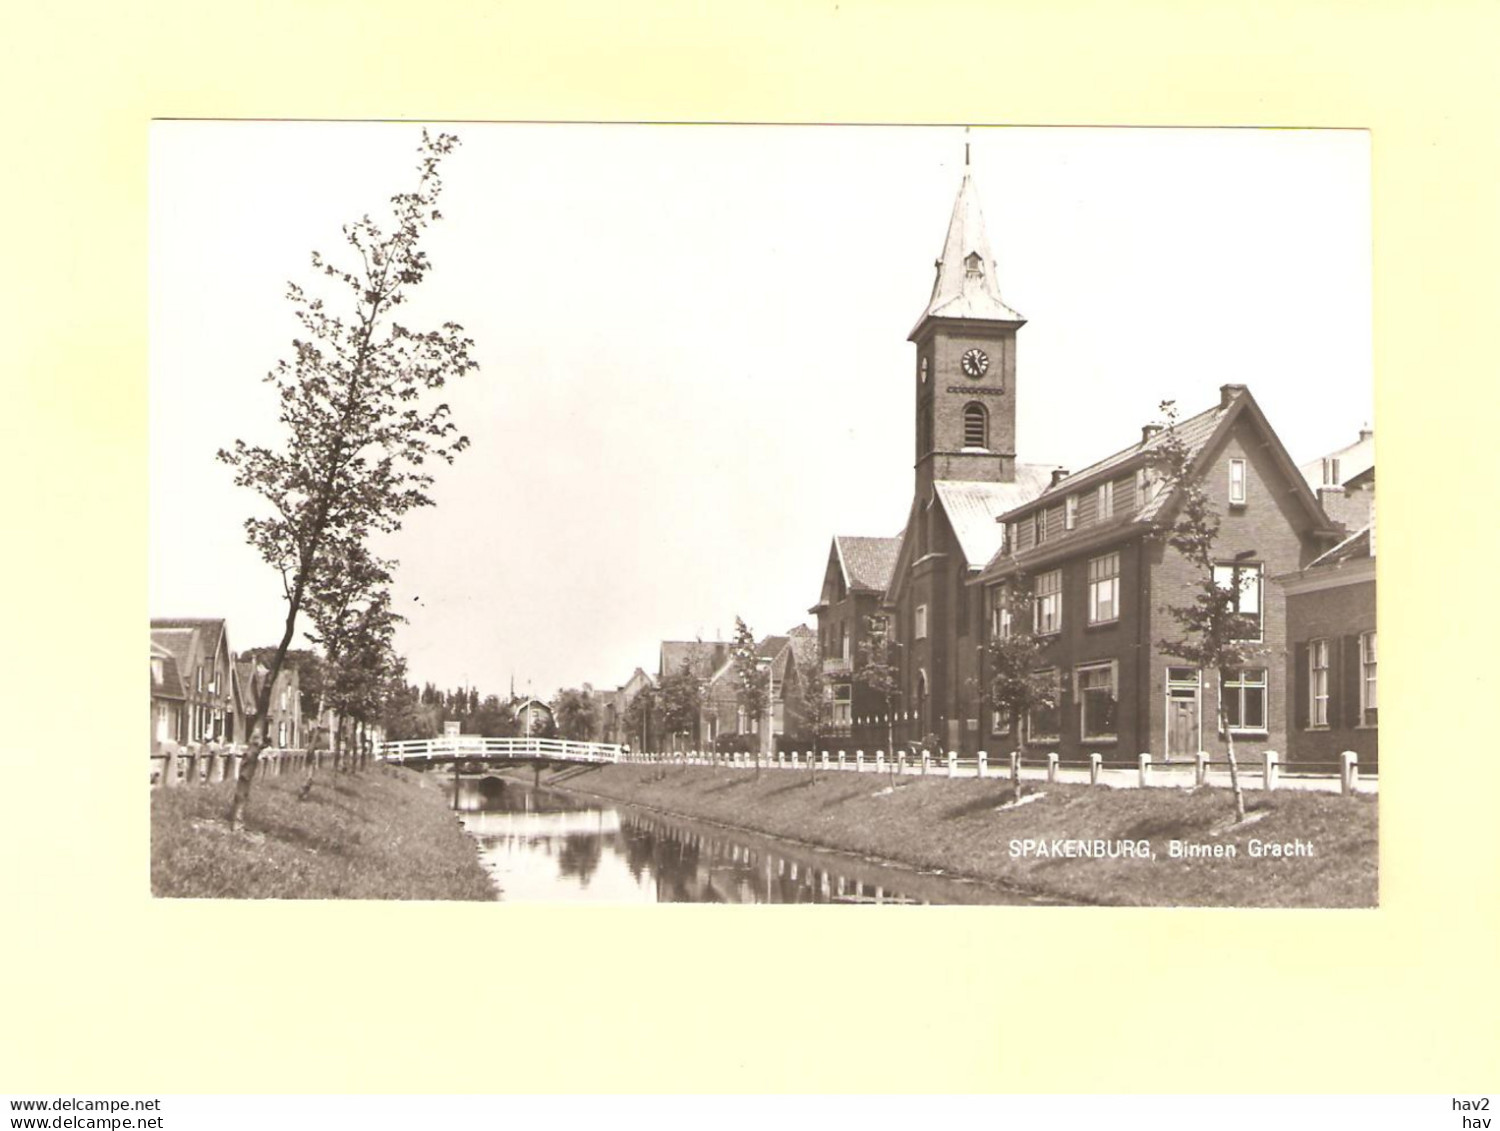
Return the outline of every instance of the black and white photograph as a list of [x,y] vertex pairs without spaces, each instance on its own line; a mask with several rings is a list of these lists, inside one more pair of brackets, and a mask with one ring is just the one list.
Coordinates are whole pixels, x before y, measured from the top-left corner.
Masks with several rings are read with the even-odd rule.
[[157,120],[149,128],[150,892],[159,899],[1369,908],[1379,906],[1379,771],[1370,133],[1356,129]]

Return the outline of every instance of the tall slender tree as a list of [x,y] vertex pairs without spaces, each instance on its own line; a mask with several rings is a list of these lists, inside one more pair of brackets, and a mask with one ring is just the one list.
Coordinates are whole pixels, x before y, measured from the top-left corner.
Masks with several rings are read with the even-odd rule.
[[853,680],[880,696],[884,702],[887,737],[886,752],[892,765],[897,765],[894,737],[894,723],[897,703],[901,694],[901,672],[898,650],[900,646],[894,638],[892,617],[883,615],[866,616],[865,633],[858,646],[859,662],[852,675]]
[[1241,601],[1248,584],[1259,579],[1236,560],[1228,569],[1228,577],[1220,577],[1215,549],[1222,520],[1204,486],[1198,463],[1201,454],[1185,441],[1177,427],[1179,415],[1175,401],[1166,400],[1159,407],[1167,425],[1152,453],[1152,467],[1160,478],[1159,489],[1170,493],[1171,520],[1166,532],[1167,542],[1192,566],[1197,576],[1186,603],[1164,606],[1181,631],[1178,636],[1157,641],[1164,653],[1218,674],[1217,716],[1218,730],[1224,739],[1237,822],[1245,821],[1245,804],[1238,771],[1233,732],[1226,716],[1224,688],[1230,672],[1243,666],[1251,657],[1265,650],[1253,642],[1258,635],[1253,618],[1241,611]]
[[[1008,713],[1019,759],[1026,755],[1026,737],[1030,718],[1035,711],[1056,711],[1059,701],[1059,688],[1055,674],[1044,667],[1043,654],[1047,639],[1035,632],[1035,607],[1029,579],[1024,575],[1015,575],[1000,598],[1003,602],[999,627],[986,644],[988,702],[995,708]],[[1018,772],[1013,783],[1015,798],[1021,797],[1022,788]]]
[[[737,708],[747,720],[755,720],[758,726],[769,705],[768,675],[757,649],[753,633],[743,619],[737,616],[734,640],[730,649],[736,677],[735,694]],[[763,739],[756,749],[756,772],[758,777],[761,768]],[[765,724],[769,730],[770,720],[766,717]]]
[[293,640],[310,588],[317,584],[329,541],[362,541],[372,533],[395,531],[408,510],[430,504],[431,462],[448,462],[469,443],[452,422],[448,404],[429,405],[423,395],[478,367],[471,355],[473,344],[456,322],[418,331],[396,320],[395,315],[432,268],[421,242],[428,227],[439,219],[440,165],[458,143],[457,137],[422,132],[415,188],[391,197],[391,219],[383,226],[367,215],[344,228],[348,266],[312,253],[319,288],[331,289],[333,299],[291,282],[286,293],[301,329],[290,360],[281,360],[266,378],[277,393],[285,442],[275,449],[238,440],[218,457],[233,469],[235,483],[259,493],[270,512],[245,521],[247,540],[279,574],[286,608],[283,634],[256,706],[249,752],[243,760],[229,815],[231,827],[241,824],[266,734],[271,688]]

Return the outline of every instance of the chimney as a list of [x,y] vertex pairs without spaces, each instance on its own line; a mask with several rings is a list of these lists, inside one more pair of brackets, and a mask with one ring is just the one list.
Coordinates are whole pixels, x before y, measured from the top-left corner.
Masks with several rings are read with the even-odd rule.
[[1369,440],[1373,437],[1373,430],[1371,426],[1367,424],[1359,430],[1359,439],[1361,442]]
[[1238,395],[1246,391],[1246,386],[1242,384],[1229,383],[1220,386],[1221,397],[1220,409],[1229,407],[1230,402]]
[[1051,481],[1049,487],[1055,487],[1071,473],[1066,468],[1056,468],[1051,473]]
[[1146,445],[1150,440],[1161,432],[1164,426],[1158,423],[1150,423],[1143,426],[1141,430],[1141,442],[1142,446]]

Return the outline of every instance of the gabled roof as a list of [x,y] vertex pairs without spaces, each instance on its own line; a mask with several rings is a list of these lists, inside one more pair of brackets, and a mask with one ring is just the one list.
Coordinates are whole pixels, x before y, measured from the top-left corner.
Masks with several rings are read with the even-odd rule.
[[[1048,500],[1083,490],[1146,463],[1149,454],[1159,448],[1166,439],[1166,431],[1159,431],[1149,438],[1113,453],[1062,479],[1041,493]],[[1227,405],[1222,403],[1177,423],[1176,431],[1195,459],[1229,414],[1233,402]],[[1160,494],[1148,504],[1148,509],[1137,516],[1144,519],[1153,518],[1162,503]]]
[[888,586],[900,548],[900,537],[834,536],[835,550],[843,570],[845,582],[849,589],[883,593]]
[[700,678],[708,678],[722,661],[730,646],[725,641],[709,642],[697,640],[693,641],[661,641],[659,676],[664,677],[674,674],[686,663],[691,671]]
[[1016,464],[1014,482],[1004,483],[978,481],[936,480],[933,485],[935,496],[942,507],[957,538],[970,568],[979,568],[989,562],[1003,542],[1004,526],[997,520],[999,516],[1034,499],[1043,491],[1050,479],[1051,469],[1041,465]]
[[203,643],[203,654],[210,656],[214,655],[225,632],[225,620],[221,618],[151,618],[151,628],[154,634],[157,630],[183,630],[200,633]]
[[1356,560],[1370,558],[1374,556],[1370,538],[1371,527],[1367,525],[1330,549],[1310,563],[1305,569],[1312,570],[1322,567],[1338,566]]
[[152,664],[152,695],[161,698],[184,699],[185,695],[177,662],[173,653],[153,640],[150,649],[150,658],[154,661],[160,661],[162,677],[159,681],[155,675],[156,664]]
[[816,632],[805,624],[799,624],[788,630],[787,634],[794,657],[799,665],[803,665],[817,658],[819,653],[819,643]]
[[[1339,529],[1332,525],[1247,388],[1232,385],[1222,388],[1220,404],[1177,423],[1176,430],[1187,445],[1200,474],[1205,460],[1221,445],[1241,415],[1245,414],[1266,439],[1265,449],[1279,468],[1292,496],[1308,515],[1314,532],[1329,537]],[[1044,545],[1030,547],[1016,556],[1003,546],[990,560],[981,578],[1008,572],[1014,564],[1025,568],[1068,555],[1089,546],[1118,540],[1124,534],[1169,521],[1176,504],[1176,493],[1157,490],[1144,506],[1134,511],[1123,506],[1115,518],[1051,536]],[[1161,446],[1167,434],[1159,432],[1149,438],[1116,452],[1049,487],[1033,500],[1000,516],[1003,523],[1018,519],[1073,492],[1082,491],[1148,463],[1150,454]]]
[[929,303],[908,338],[914,340],[930,318],[976,320],[1022,324],[1025,319],[1001,300],[998,284],[997,265],[990,250],[982,214],[972,177],[966,167],[951,216]]

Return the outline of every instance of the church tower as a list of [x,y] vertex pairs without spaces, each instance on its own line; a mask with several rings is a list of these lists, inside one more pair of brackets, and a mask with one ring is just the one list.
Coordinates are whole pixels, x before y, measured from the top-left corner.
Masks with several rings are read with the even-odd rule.
[[1011,483],[1015,480],[1015,370],[1016,333],[1026,320],[1000,299],[996,264],[988,243],[978,197],[966,162],[966,166],[936,273],[930,301],[908,339],[916,344],[916,489],[919,500],[929,497],[934,479]]

